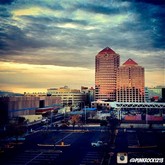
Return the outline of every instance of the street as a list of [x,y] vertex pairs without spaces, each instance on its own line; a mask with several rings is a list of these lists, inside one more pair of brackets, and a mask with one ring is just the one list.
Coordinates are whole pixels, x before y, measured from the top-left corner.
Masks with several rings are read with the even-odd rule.
[[[16,143],[13,148],[8,149],[8,151],[0,155],[0,165],[44,165],[48,164],[53,165],[85,165],[83,164],[92,165],[113,165],[117,164],[117,157],[119,153],[125,153],[128,157],[128,163],[126,163],[131,165],[130,160],[132,158],[164,158],[165,152],[165,146],[164,142],[165,134],[163,129],[157,129],[135,128],[118,128],[112,141],[112,136],[108,127],[96,125],[87,125],[83,127],[76,126],[73,130],[72,126],[65,129],[58,128],[52,127],[45,128],[44,126],[39,129],[37,129],[28,135],[27,135],[24,144]],[[98,141],[102,141],[108,144],[106,146],[96,147],[91,147],[91,142],[96,142]]]
[[[97,127],[90,127],[81,129],[74,129],[70,128],[66,130],[57,130],[53,129],[45,130],[40,130],[33,133],[26,137],[26,141],[21,145],[15,148],[11,149],[10,153],[4,155],[1,164],[8,165],[17,165],[22,164],[20,165],[45,164],[56,164],[63,165],[61,164],[75,165],[87,163],[94,163],[92,164],[98,163],[100,164],[104,156],[105,151],[104,147],[99,148],[95,148],[91,146],[91,142],[100,140],[108,142],[109,138],[109,135],[106,127],[103,128],[99,126]],[[8,157],[10,154],[10,158]]]
[[[113,147],[110,147],[110,153],[114,153],[110,156],[109,160],[109,164],[115,165],[116,163],[117,165],[117,154],[120,153],[126,153],[128,158],[128,164],[130,165],[133,164],[129,162],[130,159],[133,158],[164,158],[165,160],[165,145],[164,141],[165,135],[163,130],[161,129],[141,129],[143,128],[137,129],[130,128],[128,129],[119,129],[116,137],[115,142]],[[132,163],[134,164],[136,164],[137,163]]]

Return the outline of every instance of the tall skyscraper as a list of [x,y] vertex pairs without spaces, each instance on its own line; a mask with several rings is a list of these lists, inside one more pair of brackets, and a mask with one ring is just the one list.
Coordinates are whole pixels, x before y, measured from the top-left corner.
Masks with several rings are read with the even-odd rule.
[[120,60],[120,56],[114,52],[111,48],[107,47],[106,48],[102,50],[96,55],[95,60],[95,100],[99,100],[98,99],[102,100],[106,100],[108,99],[114,101],[116,100],[116,85],[117,73],[117,69],[119,66]]
[[116,98],[118,102],[144,102],[144,68],[140,66],[134,61],[132,59],[128,59],[123,65],[118,68],[117,77],[117,96]]

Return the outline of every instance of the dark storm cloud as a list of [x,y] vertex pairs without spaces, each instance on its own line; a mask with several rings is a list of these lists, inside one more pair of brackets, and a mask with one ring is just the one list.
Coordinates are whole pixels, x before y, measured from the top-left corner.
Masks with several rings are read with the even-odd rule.
[[163,0],[135,0],[134,3],[135,1],[139,3],[140,2],[148,4],[156,5],[160,6],[161,5],[165,5],[165,1]]
[[0,17],[3,18],[11,17],[11,13],[5,8],[1,6],[0,7]]
[[[25,48],[31,47],[32,48],[36,48],[40,46],[41,48],[41,42],[35,42],[35,40],[32,40],[27,37],[26,37],[25,33],[21,29],[16,26],[11,25],[7,24],[3,24],[3,26],[1,26],[1,30],[2,32],[0,32],[1,33],[0,46],[1,50],[3,50],[7,51],[6,54],[8,54],[8,51],[11,51],[12,54],[12,50],[14,51],[18,50],[21,51]],[[5,33],[3,33],[4,30]]]
[[[1,34],[0,43],[0,48],[1,54],[5,54],[4,50],[5,50],[7,55],[8,54],[16,53],[16,51],[21,51],[24,49],[32,48],[37,48],[56,47],[60,48],[60,47],[64,49],[67,45],[68,43],[68,47],[65,49],[71,49],[73,46],[70,41],[72,40],[76,45],[76,31],[79,31],[77,28],[77,30],[73,29],[68,29],[60,27],[55,26],[53,26],[58,24],[63,25],[61,24],[71,23],[76,25],[85,26],[87,25],[87,21],[83,20],[76,20],[69,18],[61,17],[61,18],[49,16],[50,17],[42,16],[20,16],[20,18],[25,20],[29,23],[22,29],[17,26],[11,25],[4,22],[2,22],[0,29],[0,36]],[[52,39],[52,36],[56,36],[59,37],[58,41]],[[81,32],[77,32],[79,36]],[[60,39],[60,36],[62,36],[63,39]],[[72,37],[75,36],[75,38]]]
[[135,29],[136,27],[140,28],[135,31],[136,32],[143,32],[141,33],[146,32],[145,35],[148,39],[152,41],[152,43],[150,47],[148,47],[149,49],[152,48],[161,48],[165,49],[165,44],[162,43],[165,41],[165,27],[165,8],[164,4],[163,6],[154,5],[153,1],[140,1],[144,3],[139,3],[139,1],[136,1],[138,2],[132,4],[132,8],[135,13],[137,13],[137,20],[133,23],[137,24],[135,25]]
[[[94,57],[100,50],[107,46],[112,47],[117,52],[121,49],[140,51],[146,51],[165,50],[164,40],[165,42],[165,10],[163,1],[137,0],[131,1],[127,0],[105,1],[82,1],[76,1],[72,2],[70,1],[66,4],[58,1],[53,3],[36,0],[32,2],[29,0],[23,3],[25,1],[17,1],[13,7],[15,9],[25,8],[31,6],[44,7],[45,11],[41,14],[37,15],[22,15],[18,17],[22,22],[27,24],[23,27],[13,22],[12,15],[7,7],[1,6],[0,16],[3,20],[0,26],[0,58],[7,61],[10,60],[24,63],[26,62],[32,64],[48,64],[64,66],[76,66],[91,67],[91,63],[94,63]],[[108,21],[125,15],[127,16],[125,19],[118,23],[112,21],[112,23]],[[47,9],[62,12],[61,14],[46,15]],[[77,11],[88,13],[89,17],[82,16],[79,19]],[[102,22],[96,21],[93,17],[103,15]],[[159,66],[160,61],[151,56],[156,66]],[[66,26],[70,23],[73,27]],[[4,21],[6,17],[8,21]]]
[[[42,65],[43,64],[48,65],[71,66],[91,66],[90,61],[85,62],[85,59],[80,61],[79,59],[84,57],[79,50],[79,56],[75,52],[70,53],[70,51],[75,50],[77,48],[82,48],[86,41],[85,39],[78,40],[79,37],[85,35],[80,30],[60,28],[56,27],[47,27],[47,25],[53,24],[55,22],[62,23],[66,23],[70,22],[83,25],[86,24],[85,22],[75,21],[71,19],[67,19],[45,18],[24,17],[27,21],[28,18],[30,21],[26,27],[22,30],[16,26],[9,25],[3,24],[2,31],[8,30],[6,32],[1,34],[2,38],[0,38],[6,42],[0,42],[0,46],[1,58],[2,61],[8,61],[12,60],[14,62],[34,64]],[[38,50],[36,49],[46,49],[48,50],[54,48],[54,52],[49,53],[47,51],[37,54]],[[63,38],[56,41],[52,42],[52,36],[59,37],[63,36]],[[62,53],[57,51],[60,47],[63,52]],[[25,34],[31,34],[30,37]],[[50,20],[50,24],[49,23]]]
[[0,0],[0,4],[10,4],[15,0]]
[[76,8],[86,11],[94,13],[98,14],[97,13],[101,14],[112,15],[119,14],[121,11],[121,9],[115,7],[109,6],[111,5],[107,6],[100,6],[100,4],[94,4],[88,3],[84,4],[86,3],[82,3],[80,4],[76,4],[75,7]]
[[[146,69],[147,71],[148,69],[153,71],[158,68],[159,71],[161,69],[163,71],[165,67],[164,58],[164,53],[160,52],[162,53],[157,52],[157,54],[153,55],[155,54],[153,54],[149,56],[144,57],[141,59],[139,59],[139,64],[145,67]],[[158,67],[159,64],[159,69]],[[147,64],[146,62],[147,60]]]
[[[109,15],[125,14],[126,13],[134,15],[134,20],[127,20],[122,24],[114,28],[105,28],[103,33],[102,31],[101,36],[101,37],[97,36],[100,43],[99,45],[103,45],[103,48],[105,43],[105,42],[109,43],[108,42],[108,40],[115,45],[117,44],[121,46],[122,45],[125,47],[139,49],[139,48],[147,50],[165,48],[165,44],[162,43],[165,41],[165,28],[165,7],[160,5],[164,4],[164,1],[147,1],[149,0],[144,1],[140,0],[142,1],[126,1],[124,2],[129,2],[129,5],[120,7],[120,8],[112,6],[106,4],[106,6],[101,6],[94,4],[79,4],[77,5],[80,9],[85,11]],[[108,36],[107,35],[108,33],[114,35]],[[104,41],[102,40],[106,37],[106,41]],[[120,37],[121,35],[122,37],[124,33],[124,38]],[[120,0],[122,1],[118,1],[119,3],[124,1]],[[143,42],[140,41],[145,41]]]
[[118,47],[124,47],[128,49],[143,50],[144,50],[165,49],[165,43],[164,45],[165,37],[165,10],[164,6],[153,5],[153,3],[149,3],[149,5],[146,3],[142,3],[142,0],[139,4],[139,1],[132,1],[135,3],[130,3],[129,6],[129,11],[127,8],[128,14],[134,19],[127,19],[120,25],[116,27],[108,29],[105,28],[103,36],[101,38],[105,37],[105,34],[114,34],[108,37],[107,35],[108,39],[112,45],[118,45]]
[[41,23],[44,25],[49,26],[56,23],[58,24],[59,23],[72,23],[80,25],[84,25],[84,26],[88,24],[86,20],[76,20],[69,18],[61,17],[61,18],[49,16],[50,17],[40,16],[35,16],[37,17],[31,16],[24,16],[20,17],[26,20],[29,20],[30,22],[35,24],[36,23],[42,24]]

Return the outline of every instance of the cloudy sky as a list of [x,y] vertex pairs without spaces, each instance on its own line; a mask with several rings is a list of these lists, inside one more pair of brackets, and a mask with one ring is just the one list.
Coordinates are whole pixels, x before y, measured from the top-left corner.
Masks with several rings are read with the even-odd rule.
[[39,91],[44,92],[47,88],[67,85],[71,88],[79,88],[82,86],[94,87],[95,65],[95,57],[99,51],[108,46],[120,55],[121,64],[125,62],[129,57],[145,68],[145,82],[146,86],[165,85],[165,1],[163,0],[0,0],[0,90],[6,90],[16,92],[37,92]]

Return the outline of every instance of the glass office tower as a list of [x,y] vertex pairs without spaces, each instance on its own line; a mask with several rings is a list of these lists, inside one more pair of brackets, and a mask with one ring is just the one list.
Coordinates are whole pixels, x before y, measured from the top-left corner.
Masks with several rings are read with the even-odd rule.
[[116,93],[117,97],[116,97],[118,102],[144,102],[145,98],[144,96],[145,94],[144,89],[144,68],[140,66],[134,61],[132,59],[128,59],[123,65],[118,68],[117,77],[117,91]]
[[118,66],[119,68],[120,60],[120,56],[114,52],[111,48],[107,47],[101,51],[96,55],[95,60],[95,100],[107,100],[116,101],[116,87],[117,71]]

